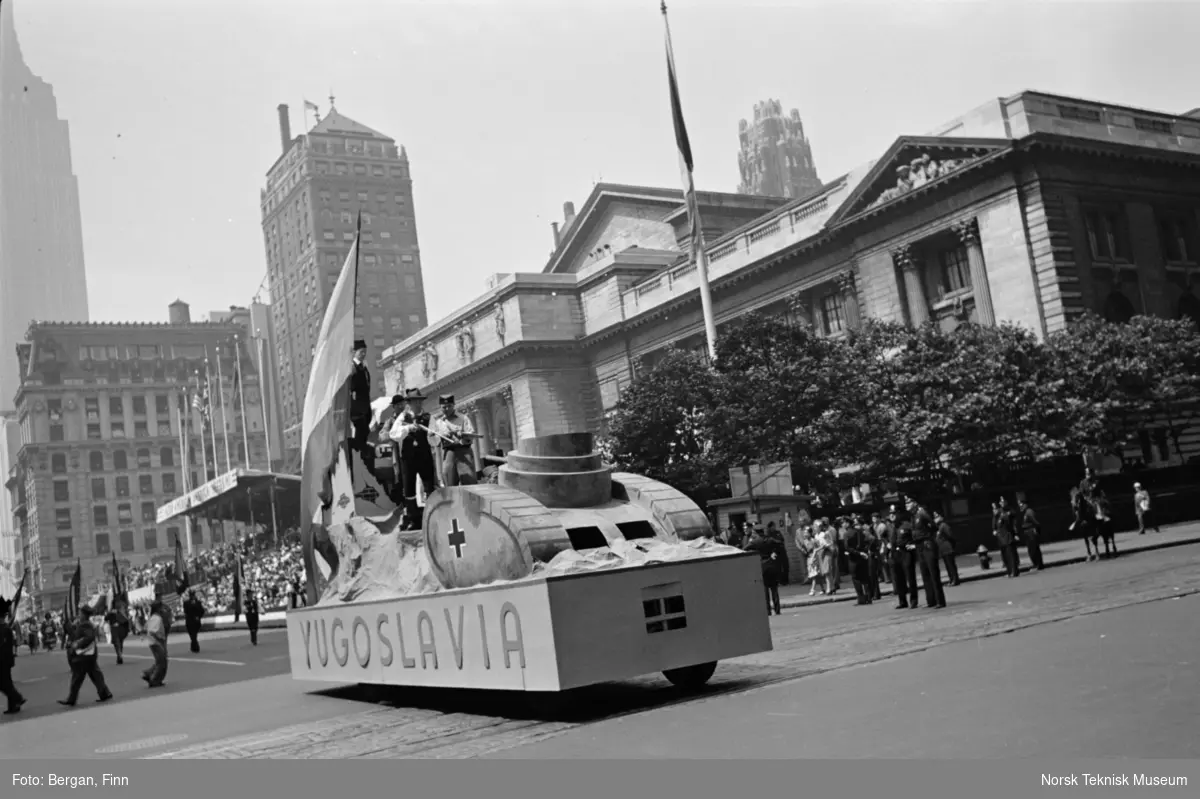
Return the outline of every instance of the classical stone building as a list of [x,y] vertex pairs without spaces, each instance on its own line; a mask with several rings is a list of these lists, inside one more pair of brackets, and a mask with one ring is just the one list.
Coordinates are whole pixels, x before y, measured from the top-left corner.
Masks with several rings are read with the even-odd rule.
[[768,196],[780,196],[796,200],[822,190],[823,185],[818,177],[810,145],[804,134],[803,124],[798,110],[794,109],[785,117],[779,100],[769,100],[755,104],[753,121],[739,120],[739,167],[741,182],[738,188],[739,193]]
[[[21,447],[6,477],[12,516],[4,521],[19,535],[20,560],[31,572],[31,588],[42,607],[59,607],[79,559],[85,590],[94,589],[110,578],[113,552],[123,567],[170,560],[181,526],[158,526],[155,513],[160,506],[231,467],[265,468],[267,458],[260,390],[251,365],[246,326],[235,323],[191,323],[178,302],[170,309],[175,323],[33,323],[16,353],[21,381],[16,400]],[[196,370],[203,372],[206,352],[214,379],[215,452],[211,435],[202,436],[199,414],[189,405],[181,416],[185,390],[194,387]],[[214,543],[214,529],[193,528],[189,549]],[[235,346],[240,346],[244,406],[234,390]],[[189,439],[187,459],[180,452],[180,423],[185,421]],[[220,352],[223,403],[216,392],[217,348]]]
[[427,320],[409,163],[406,151],[391,138],[341,114],[332,104],[327,114],[306,134],[292,138],[287,106],[279,106],[282,155],[269,170],[261,204],[269,286],[285,458],[295,464],[300,452],[300,427],[312,358],[325,309],[354,237],[360,212],[362,221],[356,337],[364,339],[377,354],[390,343],[424,328]]
[[[1139,313],[1200,319],[1200,119],[1029,92],[990,102],[922,136],[902,135],[874,161],[834,180],[813,196],[786,202],[708,193],[701,200],[718,326],[752,310],[801,316],[826,335],[839,336],[868,316],[917,324],[932,318],[949,327],[964,319],[1022,324],[1044,338],[1089,308],[1117,321]],[[467,306],[387,350],[382,360],[389,390],[422,386],[429,394],[454,393],[484,432],[481,449],[508,449],[516,438],[581,429],[598,430],[626,385],[669,344],[702,348],[703,330],[696,274],[680,247],[687,223],[678,191],[600,184],[568,227],[542,273],[499,275]],[[1176,464],[1181,457],[1146,431],[1138,454],[1150,466]],[[1200,452],[1200,439],[1185,439],[1184,458]]]

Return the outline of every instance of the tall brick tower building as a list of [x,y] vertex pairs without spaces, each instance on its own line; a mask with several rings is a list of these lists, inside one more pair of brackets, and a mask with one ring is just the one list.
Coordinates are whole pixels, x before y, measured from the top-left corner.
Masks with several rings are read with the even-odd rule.
[[[390,344],[408,337],[428,324],[407,152],[393,140],[337,112],[332,99],[329,111],[307,134],[292,138],[287,105],[278,106],[283,154],[269,170],[261,201],[269,287],[274,327],[285,462],[293,462],[299,453],[303,408],[311,364],[324,312],[354,236],[357,214],[362,212],[362,237],[355,337],[367,340],[372,361]],[[374,382],[382,393],[382,377]]]
[[804,135],[803,125],[798,110],[792,109],[789,116],[785,117],[779,100],[768,100],[755,104],[753,123],[743,119],[739,123],[740,150],[738,159],[741,178],[738,193],[762,196],[800,198],[819,191],[823,186],[817,174],[810,145]]

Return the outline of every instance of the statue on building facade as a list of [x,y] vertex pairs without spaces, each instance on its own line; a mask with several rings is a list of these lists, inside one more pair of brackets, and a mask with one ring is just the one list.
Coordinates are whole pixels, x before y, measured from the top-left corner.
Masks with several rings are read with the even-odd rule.
[[422,353],[422,373],[427,379],[437,372],[438,364],[438,355],[435,347],[432,341],[428,341],[424,346]]

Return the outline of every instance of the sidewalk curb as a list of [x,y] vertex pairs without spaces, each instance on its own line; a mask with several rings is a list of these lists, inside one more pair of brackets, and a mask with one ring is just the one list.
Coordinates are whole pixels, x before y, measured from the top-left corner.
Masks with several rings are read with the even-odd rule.
[[[801,599],[783,599],[780,604],[780,608],[799,608],[843,602],[856,601],[857,597],[852,590],[832,596],[823,596]],[[1144,545],[1139,544],[1137,548],[1123,551],[1119,554],[1124,556],[1190,545],[1200,544],[1200,535],[1191,538]],[[984,573],[979,573],[961,578],[960,584],[999,578],[1008,576],[1002,568]],[[1057,559],[1045,563],[1045,570],[1088,562],[1086,556],[1072,556]],[[884,597],[895,596],[891,586],[881,586],[881,592]],[[1021,574],[1028,574],[1028,568],[1024,567]]]

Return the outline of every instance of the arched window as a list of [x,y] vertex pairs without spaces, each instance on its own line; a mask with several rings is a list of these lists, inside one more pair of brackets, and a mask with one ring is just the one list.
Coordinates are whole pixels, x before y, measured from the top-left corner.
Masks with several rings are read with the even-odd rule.
[[1178,318],[1190,320],[1197,329],[1200,330],[1200,301],[1193,293],[1186,293],[1181,298],[1178,305]]
[[114,469],[119,471],[128,469],[128,464],[127,453],[121,449],[113,453]]
[[1103,315],[1106,321],[1121,324],[1128,323],[1136,313],[1132,303],[1124,294],[1114,290],[1108,297],[1104,305]]
[[170,447],[163,447],[160,451],[160,462],[163,467],[173,466],[173,449]]
[[94,472],[104,471],[105,466],[103,453],[99,451],[93,451],[89,453],[89,469]]

